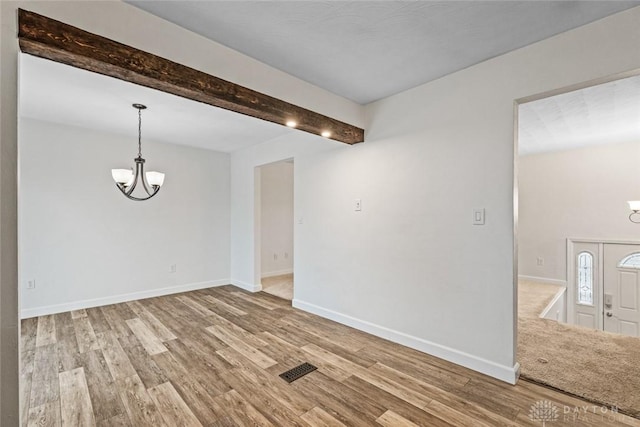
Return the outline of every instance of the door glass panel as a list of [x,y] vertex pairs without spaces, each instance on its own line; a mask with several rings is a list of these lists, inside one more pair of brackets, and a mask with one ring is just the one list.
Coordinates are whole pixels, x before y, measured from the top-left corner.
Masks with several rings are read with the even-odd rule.
[[618,267],[623,268],[629,268],[640,269],[640,253],[634,253],[624,258],[619,262]]
[[578,256],[578,276],[577,284],[578,304],[593,305],[593,256],[588,252],[581,252]]

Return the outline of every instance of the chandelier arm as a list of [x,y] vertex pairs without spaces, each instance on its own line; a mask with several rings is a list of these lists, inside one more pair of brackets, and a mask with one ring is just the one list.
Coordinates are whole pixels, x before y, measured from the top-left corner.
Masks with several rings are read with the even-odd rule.
[[116,182],[116,187],[126,196],[127,196],[126,189],[123,184],[117,183]]
[[140,164],[141,169],[140,170],[140,177],[142,185],[146,193],[151,197],[154,192],[155,191],[150,191],[149,188],[144,171],[144,164]]
[[123,193],[128,199],[136,201],[143,201],[148,200],[153,197],[158,193],[160,187],[157,187],[154,191],[153,193],[152,193],[147,197],[142,198],[129,195],[123,191]]
[[128,196],[132,194],[136,187],[138,182],[139,172],[139,168],[140,164],[137,160],[138,159],[133,159],[136,160],[136,164],[135,172],[132,183],[124,194]]
[[153,193],[147,197],[143,198],[130,197],[131,200],[138,201],[145,201],[150,199],[156,195],[158,193],[156,192]]

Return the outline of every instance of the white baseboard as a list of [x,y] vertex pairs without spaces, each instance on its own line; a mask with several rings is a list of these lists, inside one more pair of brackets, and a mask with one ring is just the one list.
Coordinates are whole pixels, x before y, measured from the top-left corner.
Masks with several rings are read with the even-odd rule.
[[565,280],[547,278],[539,277],[524,275],[518,275],[518,279],[520,280],[524,280],[537,282],[542,283],[552,284],[566,287],[567,285],[567,281]]
[[232,278],[231,283],[231,284],[237,287],[241,288],[250,292],[258,292],[262,290],[262,285],[260,284],[252,284],[238,280]]
[[230,284],[230,279],[215,280],[150,290],[130,293],[79,301],[25,309],[21,309],[21,319],[33,317],[89,308],[113,304],[142,299],[172,294],[194,290],[202,289]]
[[288,274],[292,274],[293,272],[293,268],[288,268],[290,269],[277,270],[279,271],[263,272],[261,275],[262,278],[265,278],[278,276]]
[[517,362],[513,367],[500,365],[485,359],[400,332],[327,309],[294,298],[292,303],[293,307],[303,310],[374,335],[443,359],[506,382],[510,384],[515,384],[519,376],[520,367]]

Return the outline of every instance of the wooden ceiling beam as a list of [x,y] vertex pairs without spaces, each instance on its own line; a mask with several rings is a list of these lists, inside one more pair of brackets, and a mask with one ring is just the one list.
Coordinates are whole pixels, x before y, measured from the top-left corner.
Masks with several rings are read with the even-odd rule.
[[38,14],[19,9],[19,44],[22,52],[155,89],[200,102],[285,126],[288,121],[296,121],[296,128],[314,134],[327,137],[322,133],[329,132],[328,138],[348,144],[364,142],[364,130],[357,127],[222,79],[155,55],[86,31]]

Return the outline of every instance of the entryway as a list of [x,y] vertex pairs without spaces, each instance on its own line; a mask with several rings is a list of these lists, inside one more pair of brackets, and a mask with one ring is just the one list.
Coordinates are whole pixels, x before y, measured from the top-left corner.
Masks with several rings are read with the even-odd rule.
[[259,276],[263,292],[288,300],[292,300],[294,280],[293,273],[294,235],[294,163],[293,158],[260,166],[256,170],[256,179],[259,184],[259,198],[256,203],[259,213],[260,242],[260,260],[258,264],[260,271]]
[[581,326],[639,338],[640,328],[640,243],[630,243],[568,239],[569,262],[568,269],[568,322]]
[[[640,77],[636,73],[555,91],[518,102],[517,110],[517,174],[516,191],[518,275],[518,323],[517,358],[521,368],[521,378],[550,386],[640,418],[640,330],[640,241],[635,241],[640,226],[629,220],[630,206],[627,201],[640,199],[638,184],[640,177],[640,140],[637,128],[640,99]],[[588,239],[567,239],[574,236]]]

